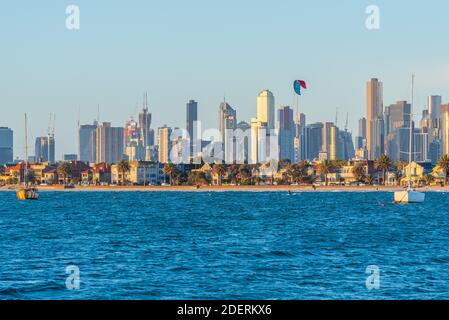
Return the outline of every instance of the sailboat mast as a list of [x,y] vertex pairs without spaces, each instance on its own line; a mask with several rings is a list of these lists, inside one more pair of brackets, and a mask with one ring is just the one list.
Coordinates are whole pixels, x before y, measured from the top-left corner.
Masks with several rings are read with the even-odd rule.
[[28,132],[27,127],[27,116],[26,112],[24,116],[25,120],[25,162],[24,160],[25,165],[25,169],[24,173],[25,177],[24,178],[25,187],[29,186],[28,185],[28,141],[27,136]]
[[410,116],[410,122],[409,126],[410,126],[409,146],[409,169],[408,186],[409,190],[410,190],[412,186],[411,181],[411,173],[412,153],[412,143],[413,125],[412,127],[413,121],[413,116],[414,96],[414,73],[412,76],[412,90]]

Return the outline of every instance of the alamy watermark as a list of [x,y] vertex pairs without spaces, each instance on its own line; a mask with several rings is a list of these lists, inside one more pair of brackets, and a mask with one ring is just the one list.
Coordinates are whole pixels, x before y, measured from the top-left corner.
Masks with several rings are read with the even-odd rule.
[[66,12],[65,10],[66,16],[65,25],[68,30],[80,30],[80,10],[79,6],[75,5],[68,5],[66,8]]
[[374,290],[379,290],[380,288],[380,269],[377,265],[371,265],[366,268],[366,269],[365,273],[369,275],[367,276],[365,284],[366,284],[366,288],[371,291]]
[[79,290],[80,288],[80,270],[78,266],[74,265],[68,265],[65,270],[68,275],[65,282],[67,290]]
[[380,8],[376,5],[369,5],[366,9],[366,13],[368,16],[365,21],[365,25],[368,30],[379,30],[380,28]]

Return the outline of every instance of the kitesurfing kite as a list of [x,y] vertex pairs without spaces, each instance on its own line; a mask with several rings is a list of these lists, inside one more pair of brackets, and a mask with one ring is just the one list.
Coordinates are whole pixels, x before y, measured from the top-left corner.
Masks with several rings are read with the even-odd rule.
[[305,81],[301,80],[295,80],[294,83],[294,89],[296,93],[296,94],[301,95],[301,90],[302,88],[307,89],[307,86]]

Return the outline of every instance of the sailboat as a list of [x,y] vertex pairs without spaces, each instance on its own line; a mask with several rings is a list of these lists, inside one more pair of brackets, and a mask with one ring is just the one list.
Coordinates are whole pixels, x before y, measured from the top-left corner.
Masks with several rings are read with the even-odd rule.
[[413,126],[412,127],[413,121],[413,115],[414,93],[414,75],[412,75],[412,98],[410,114],[410,119],[409,150],[409,160],[408,162],[410,167],[408,171],[408,185],[406,191],[398,191],[394,193],[394,203],[397,204],[422,203],[425,201],[425,193],[419,192],[415,190],[412,185],[411,176],[411,168],[410,164],[412,163],[412,155],[413,151],[412,150],[413,146],[412,142]]
[[16,193],[18,201],[19,200],[38,200],[39,196],[39,194],[38,189],[33,187],[29,187],[28,178],[28,152],[27,131],[27,115],[25,113],[25,156],[24,167],[25,165],[24,172],[24,181],[23,186],[18,189]]

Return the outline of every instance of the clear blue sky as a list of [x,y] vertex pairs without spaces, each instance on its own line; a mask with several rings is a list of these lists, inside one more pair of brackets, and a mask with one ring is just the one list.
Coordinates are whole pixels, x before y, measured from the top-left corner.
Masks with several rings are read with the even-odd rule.
[[[86,0],[56,1],[52,0],[30,1],[15,0],[2,3],[0,11],[0,125],[12,127],[15,132],[15,155],[24,155],[23,130],[23,112],[29,112],[31,137],[46,135],[49,113],[56,113],[57,159],[64,153],[77,153],[77,120],[80,107],[82,123],[91,122],[96,116],[96,105],[101,105],[101,120],[122,126],[136,110],[136,102],[140,108],[143,92],[148,91],[155,125],[185,126],[185,102],[192,98],[199,102],[199,115],[205,127],[216,127],[218,106],[225,94],[229,103],[237,108],[239,120],[248,120],[255,115],[256,96],[262,89],[269,88],[276,96],[276,106],[293,103],[291,83],[295,79],[305,79],[310,87],[302,98],[301,111],[306,113],[309,121],[334,121],[335,109],[339,107],[339,126],[343,125],[346,112],[350,114],[350,129],[355,130],[358,118],[365,114],[365,80],[378,76],[384,83],[384,102],[386,106],[397,100],[410,98],[409,79],[413,71],[417,77],[417,108],[422,109],[427,95],[442,94],[444,102],[449,100],[449,26],[447,19],[449,4],[447,0],[420,1],[390,0],[301,1],[297,0],[271,1],[210,1],[116,1]],[[81,30],[75,32],[65,29],[65,7],[70,4],[79,5],[81,12]],[[369,32],[365,27],[365,8],[371,4],[379,5],[381,12],[381,30]]]

